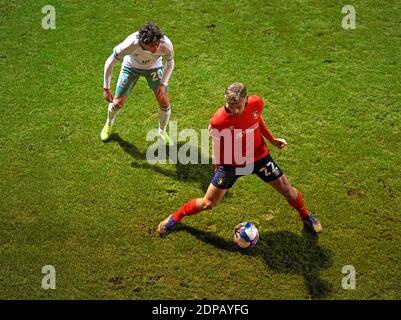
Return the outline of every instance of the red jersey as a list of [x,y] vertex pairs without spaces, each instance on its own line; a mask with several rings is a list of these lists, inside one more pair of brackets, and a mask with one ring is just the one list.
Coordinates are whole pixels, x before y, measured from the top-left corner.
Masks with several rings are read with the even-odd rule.
[[219,108],[213,116],[209,124],[209,134],[212,136],[214,144],[213,152],[215,163],[237,166],[240,166],[257,161],[268,155],[269,151],[260,131],[259,122],[262,121],[261,115],[264,105],[262,98],[258,96],[249,96],[248,101],[241,115],[237,116],[230,113],[223,107]]

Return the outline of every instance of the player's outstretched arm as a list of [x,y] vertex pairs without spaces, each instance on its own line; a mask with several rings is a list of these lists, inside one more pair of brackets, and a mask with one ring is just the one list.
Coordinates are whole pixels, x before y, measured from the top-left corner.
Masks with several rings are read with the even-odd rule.
[[172,59],[166,61],[166,63],[161,81],[161,83],[167,86],[175,65],[174,58],[170,58]]
[[268,128],[267,127],[265,122],[262,116],[260,116],[259,121],[259,126],[261,134],[271,143],[274,144],[275,138]]
[[267,127],[265,122],[262,116],[260,116],[259,123],[260,131],[261,133],[271,144],[280,149],[284,148],[287,144],[286,140],[285,139],[275,138],[268,128]]
[[112,102],[114,98],[112,93],[110,89],[110,86],[112,74],[113,69],[118,60],[115,57],[113,53],[106,61],[104,67],[104,75],[103,94],[104,98],[109,102]]
[[164,69],[163,76],[161,80],[161,82],[157,90],[156,95],[159,100],[163,98],[166,94],[166,90],[164,89],[168,86],[168,82],[171,76],[172,72],[174,68],[175,63],[173,58],[167,61]]

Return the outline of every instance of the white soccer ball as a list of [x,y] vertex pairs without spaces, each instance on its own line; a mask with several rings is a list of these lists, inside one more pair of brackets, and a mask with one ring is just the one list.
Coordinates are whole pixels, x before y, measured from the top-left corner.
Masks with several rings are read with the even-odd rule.
[[249,222],[243,222],[239,224],[234,228],[234,235],[233,240],[239,247],[244,248],[249,248],[254,247],[257,242],[259,238],[259,232],[255,225]]

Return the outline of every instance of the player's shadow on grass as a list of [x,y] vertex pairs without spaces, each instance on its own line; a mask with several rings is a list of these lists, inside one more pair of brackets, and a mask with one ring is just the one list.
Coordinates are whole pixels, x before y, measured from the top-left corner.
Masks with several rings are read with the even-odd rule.
[[[177,160],[177,164],[163,165],[149,163],[146,158],[146,151],[141,151],[134,145],[124,140],[117,134],[113,132],[108,142],[117,142],[121,148],[134,159],[131,165],[136,168],[144,168],[149,169],[182,182],[190,181],[199,183],[201,189],[206,192],[214,173],[214,166],[209,158],[208,164],[182,164]],[[169,148],[166,148],[166,152],[165,157],[168,164],[169,154]],[[181,146],[185,144],[185,142],[177,142],[177,150],[179,150]],[[198,155],[202,154],[200,148],[198,148]],[[170,168],[172,167],[176,167],[172,170]]]
[[326,297],[331,290],[331,285],[319,276],[320,270],[328,268],[332,263],[332,255],[330,251],[322,248],[318,245],[317,236],[304,229],[301,236],[286,231],[261,233],[259,241],[255,247],[250,249],[241,249],[235,245],[231,239],[227,240],[213,233],[207,232],[183,224],[178,226],[177,231],[185,231],[202,241],[217,248],[238,253],[243,255],[258,256],[262,257],[270,269],[275,273],[294,274],[301,275],[304,279],[308,292],[313,299],[320,299]]

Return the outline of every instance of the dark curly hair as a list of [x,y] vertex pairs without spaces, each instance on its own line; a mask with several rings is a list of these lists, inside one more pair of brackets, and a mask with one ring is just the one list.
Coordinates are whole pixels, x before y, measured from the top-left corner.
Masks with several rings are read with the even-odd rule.
[[161,40],[164,36],[164,34],[157,25],[151,22],[147,22],[141,27],[137,36],[139,40],[139,42],[143,44],[147,44],[152,43],[158,40]]

